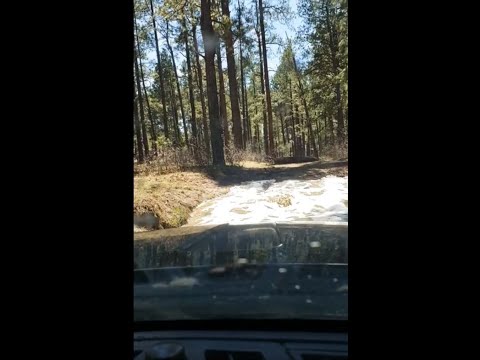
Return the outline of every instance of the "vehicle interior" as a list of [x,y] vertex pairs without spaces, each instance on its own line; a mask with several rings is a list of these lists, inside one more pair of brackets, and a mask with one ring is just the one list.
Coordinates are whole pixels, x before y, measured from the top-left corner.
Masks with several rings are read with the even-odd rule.
[[134,299],[135,322],[134,353],[136,359],[200,359],[204,360],[297,359],[302,360],[347,358],[348,337],[347,333],[348,293],[348,225],[344,223],[330,224],[289,224],[229,225],[214,226],[167,238],[161,230],[137,234],[135,242]]

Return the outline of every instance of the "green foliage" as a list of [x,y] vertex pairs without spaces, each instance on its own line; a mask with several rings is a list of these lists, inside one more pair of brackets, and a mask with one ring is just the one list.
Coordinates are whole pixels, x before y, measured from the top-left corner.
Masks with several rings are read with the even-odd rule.
[[300,34],[311,44],[311,60],[307,65],[306,73],[314,112],[318,114],[326,114],[336,119],[336,115],[339,105],[336,100],[336,86],[340,84],[341,104],[345,115],[348,111],[348,9],[346,0],[326,0],[322,1],[308,0],[299,0],[298,11],[306,23]]
[[291,14],[291,10],[289,4],[287,0],[263,0],[264,12],[264,16],[266,19],[279,21],[284,24],[288,24],[289,18]]
[[162,134],[160,134],[157,138],[157,144],[159,149],[166,147],[171,147],[173,144],[171,140],[170,139],[166,139],[164,135]]

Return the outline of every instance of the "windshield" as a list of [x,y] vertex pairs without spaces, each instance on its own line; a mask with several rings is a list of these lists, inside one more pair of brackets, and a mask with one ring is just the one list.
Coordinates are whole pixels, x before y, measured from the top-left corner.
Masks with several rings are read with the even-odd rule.
[[188,0],[181,3],[161,0],[134,0],[134,90],[133,138],[134,164],[134,321],[233,319],[313,319],[346,320],[348,316],[348,109],[347,2],[342,0],[315,1],[311,0]]
[[272,224],[189,228],[181,235],[152,232],[137,236],[135,251],[135,286],[135,321],[158,320],[233,318],[268,318],[347,319],[348,270],[347,257],[348,253],[347,228],[345,224],[310,224]]

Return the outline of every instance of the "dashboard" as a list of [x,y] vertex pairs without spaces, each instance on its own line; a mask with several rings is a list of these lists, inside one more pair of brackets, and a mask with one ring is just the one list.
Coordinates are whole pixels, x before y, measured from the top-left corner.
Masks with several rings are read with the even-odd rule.
[[[134,359],[139,360],[340,360],[348,359],[348,224],[262,224],[258,225],[224,225],[185,236],[169,237],[160,232],[139,233],[136,237],[134,251]],[[227,316],[235,317],[231,321]]]
[[134,333],[134,359],[138,360],[142,359],[203,360],[342,360],[348,358],[348,333],[287,332],[265,331],[150,331]]

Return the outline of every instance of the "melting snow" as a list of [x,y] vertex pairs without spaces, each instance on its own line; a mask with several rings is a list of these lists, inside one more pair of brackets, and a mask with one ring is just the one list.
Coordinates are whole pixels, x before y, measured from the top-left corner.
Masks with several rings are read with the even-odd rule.
[[[229,193],[221,197],[206,201],[196,208],[186,226],[198,225],[221,224],[227,223],[234,224],[248,224],[266,222],[311,221],[348,221],[348,177],[328,176],[318,180],[290,180],[278,182],[274,180],[255,181],[243,183],[230,189]],[[278,202],[274,199],[284,199],[289,198],[290,203]]]

